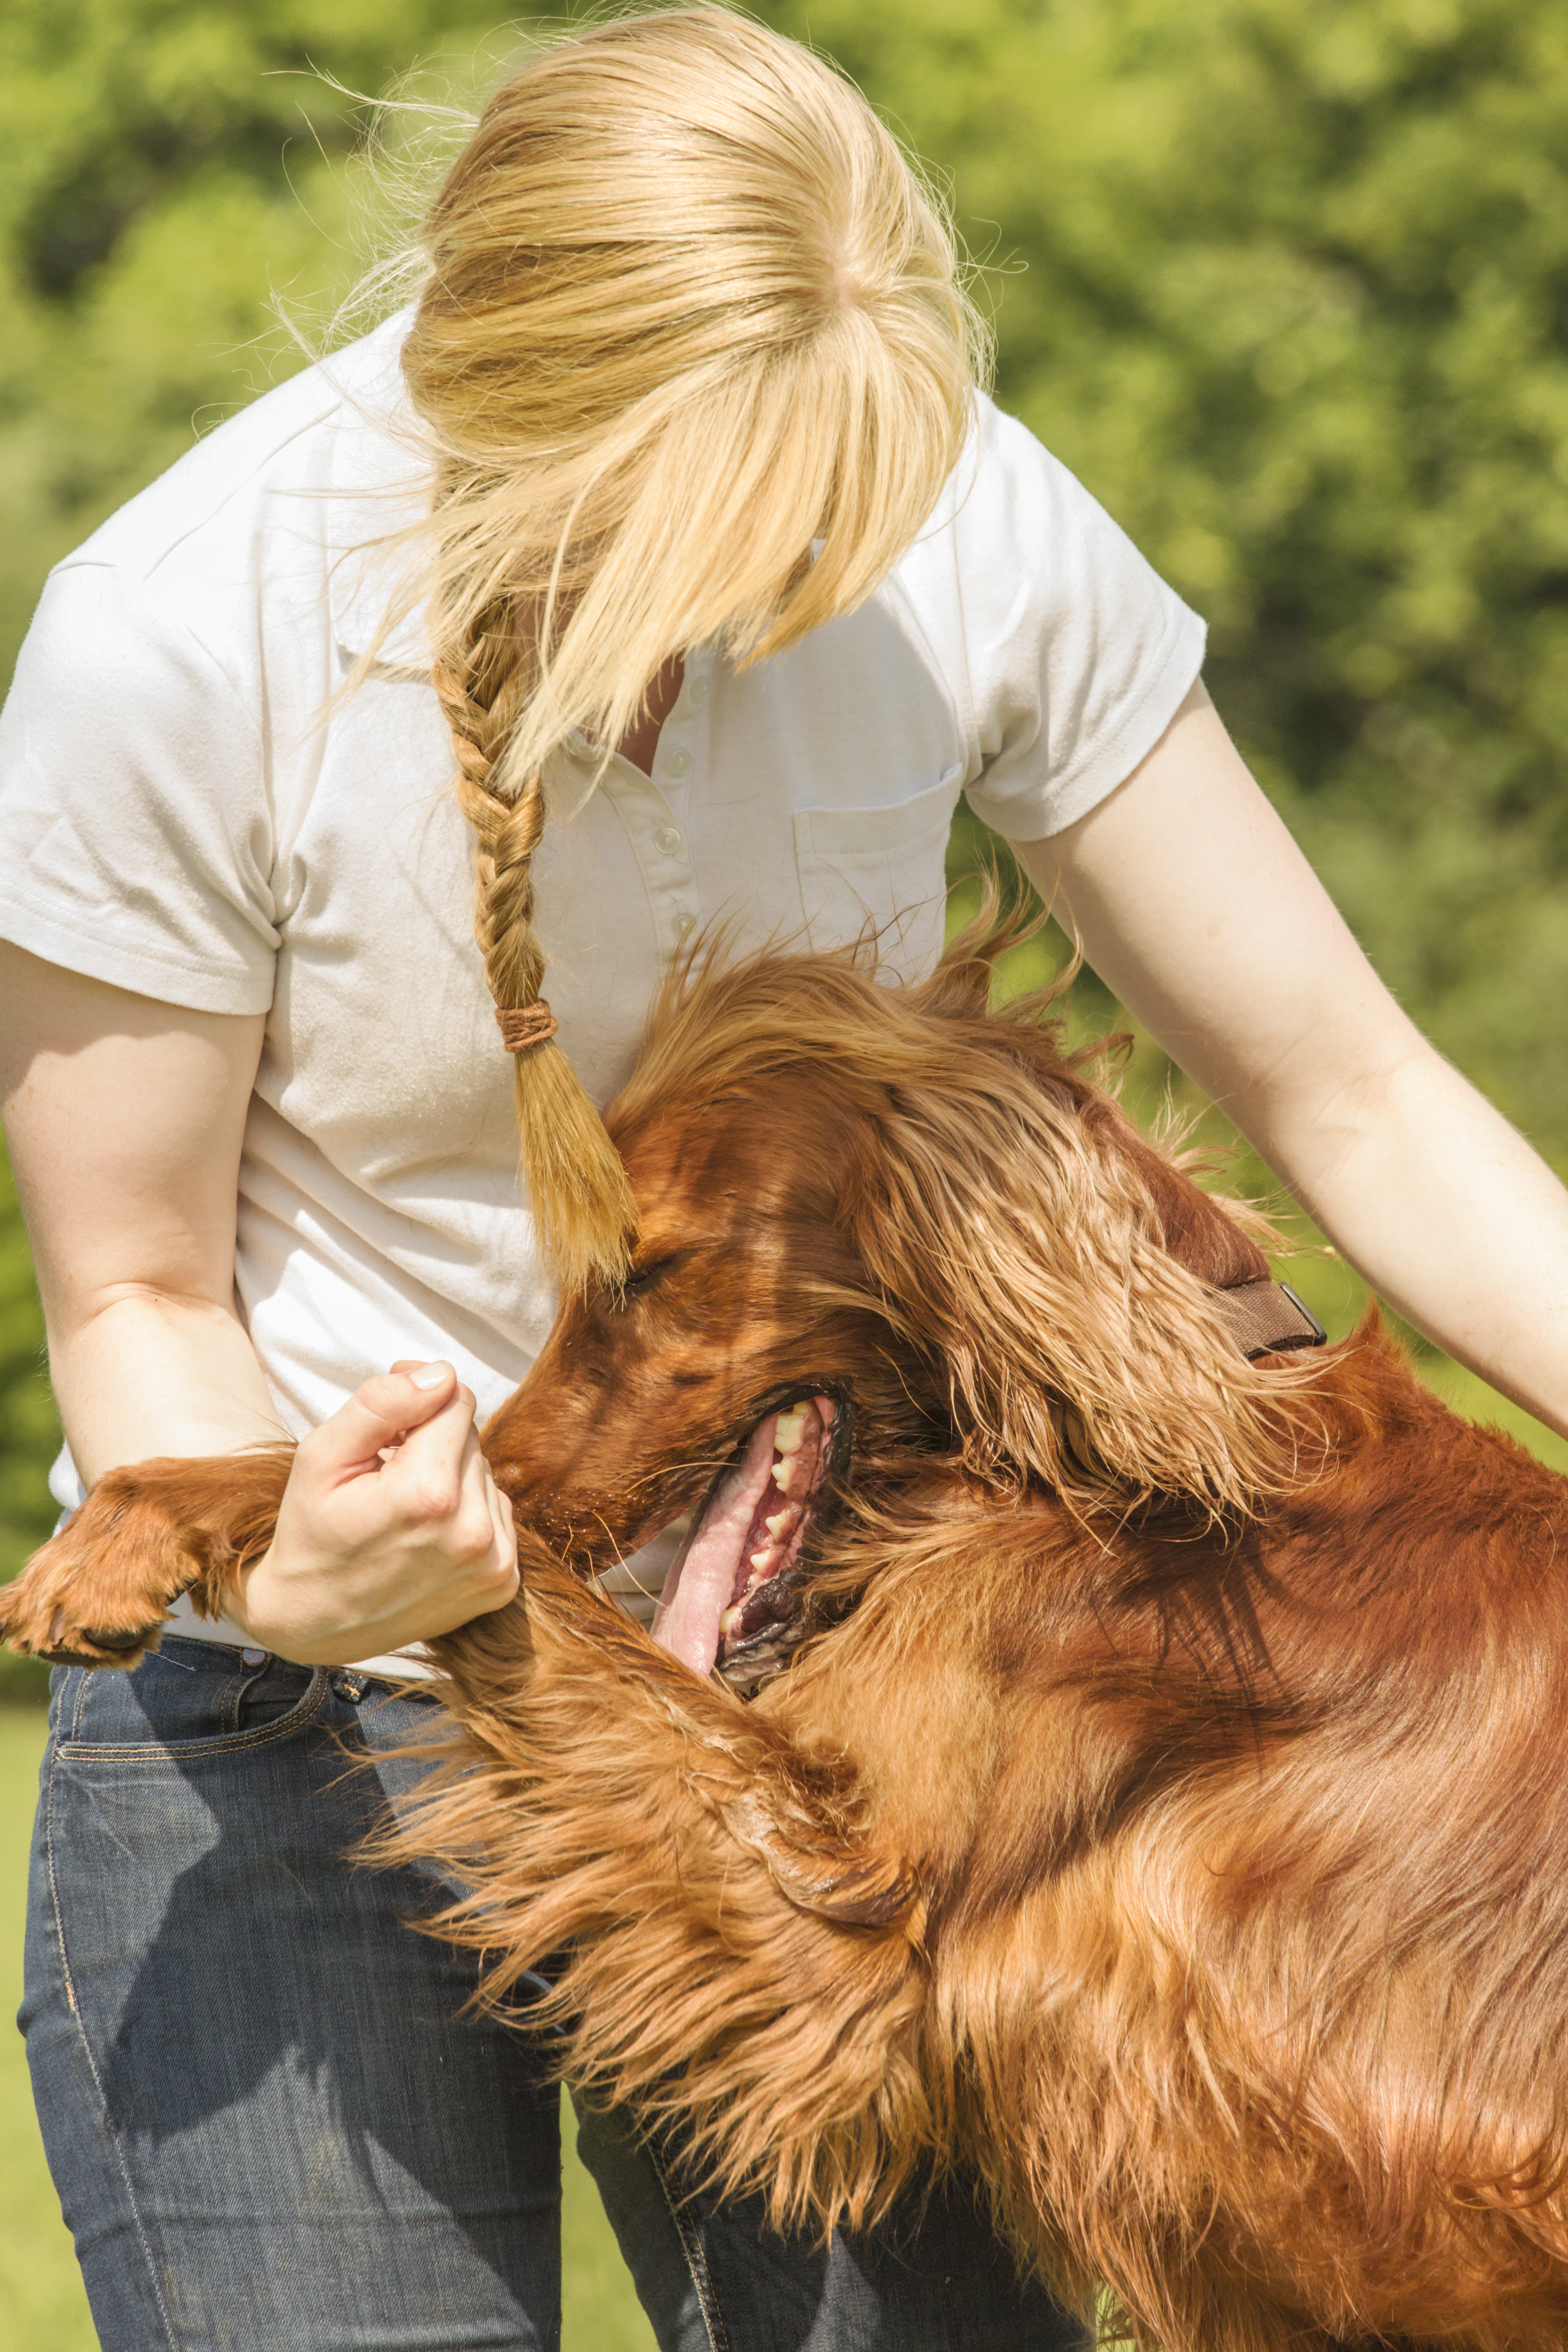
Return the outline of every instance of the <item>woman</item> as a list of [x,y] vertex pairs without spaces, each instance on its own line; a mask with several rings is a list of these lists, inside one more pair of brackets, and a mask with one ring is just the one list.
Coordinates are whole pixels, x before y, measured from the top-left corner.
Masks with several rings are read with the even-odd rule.
[[[387,1691],[413,1645],[511,1597],[516,1544],[473,1437],[548,1329],[552,1280],[619,1264],[626,1203],[595,1112],[625,1074],[658,973],[698,922],[843,941],[874,919],[895,968],[926,967],[940,943],[942,846],[962,790],[1077,925],[1096,968],[1238,1122],[1383,1291],[1437,1339],[1560,1427],[1567,1416],[1568,1239],[1568,1201],[1530,1151],[1419,1038],[1383,991],[1238,760],[1198,682],[1203,629],[1068,476],[974,391],[976,341],[942,222],[868,109],[806,53],[719,9],[613,24],[548,48],[498,93],[431,212],[416,309],[219,429],[58,570],[44,597],[5,718],[0,806],[8,1134],[38,1260],[54,1381],[76,1470],[301,1437],[277,1537],[230,1623],[183,1622],[133,1676],[60,1675],[40,1811],[24,2022],[48,2148],[106,2347],[534,2347],[558,2332],[554,2107],[529,2040],[458,2013],[470,1985],[458,1959],[404,1924],[441,1889],[353,1873],[344,1859],[428,1703]],[[970,2347],[1079,2343],[1081,2325],[1021,2284],[957,2189],[865,2242],[783,2243],[590,2116],[582,2140],[665,2346]],[[379,1761],[345,1783],[345,1736]]]

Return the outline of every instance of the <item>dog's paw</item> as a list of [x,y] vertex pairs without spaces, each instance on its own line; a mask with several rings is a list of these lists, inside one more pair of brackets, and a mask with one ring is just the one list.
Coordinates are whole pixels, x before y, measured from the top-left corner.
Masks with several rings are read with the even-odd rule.
[[159,1642],[174,1601],[192,1591],[203,1614],[220,1615],[236,1576],[270,1540],[293,1450],[280,1445],[215,1457],[162,1457],[107,1472],[60,1532],[30,1559],[11,1587],[0,1589],[0,1637],[19,1652],[56,1663],[132,1668]]
[[[144,1595],[133,1595],[130,1612],[115,1607],[108,1592],[96,1596],[101,1605],[95,1607],[83,1591],[79,1562],[53,1559],[59,1538],[36,1555],[12,1584],[0,1589],[0,1637],[16,1652],[55,1664],[133,1668],[162,1636],[167,1616],[163,1611],[151,1617]],[[115,1623],[115,1617],[128,1612],[136,1622]],[[82,1623],[84,1615],[105,1621]]]
[[54,1664],[133,1668],[162,1636],[170,1603],[195,1580],[200,1569],[154,1492],[139,1483],[134,1470],[110,1473],[56,1537],[34,1554],[15,1581],[0,1591],[0,1636],[18,1652]]

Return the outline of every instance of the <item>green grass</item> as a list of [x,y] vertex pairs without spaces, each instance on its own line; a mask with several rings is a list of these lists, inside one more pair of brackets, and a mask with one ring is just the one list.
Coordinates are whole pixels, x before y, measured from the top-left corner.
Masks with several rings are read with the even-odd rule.
[[[0,2326],[7,2352],[93,2352],[96,2342],[68,2233],[48,2174],[34,2114],[21,2036],[0,2023]],[[653,2336],[637,2304],[592,2182],[574,2154],[570,2107],[563,2109],[564,2346],[567,2352],[652,2352]],[[12,2019],[20,1998],[24,1896],[36,1779],[45,1735],[45,1717],[35,1708],[0,1707],[0,1927],[4,1972],[0,1984],[0,2018]]]

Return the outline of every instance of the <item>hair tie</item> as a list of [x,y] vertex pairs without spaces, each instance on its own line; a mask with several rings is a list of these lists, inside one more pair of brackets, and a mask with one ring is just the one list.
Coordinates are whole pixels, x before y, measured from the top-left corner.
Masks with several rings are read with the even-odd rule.
[[516,1055],[545,1042],[556,1034],[559,1025],[546,1001],[540,999],[524,1008],[495,1008],[495,1016],[506,1050]]

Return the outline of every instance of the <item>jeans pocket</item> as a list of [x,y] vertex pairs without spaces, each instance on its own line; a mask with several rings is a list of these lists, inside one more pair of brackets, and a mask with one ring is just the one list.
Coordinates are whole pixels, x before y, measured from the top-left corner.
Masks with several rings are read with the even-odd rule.
[[228,1703],[229,1730],[242,1734],[273,1727],[296,1711],[308,1695],[316,1671],[268,1654],[259,1665],[246,1665],[242,1676]]
[[107,1669],[68,1669],[58,1696],[58,1756],[76,1765],[104,1761],[156,1763],[162,1759],[222,1753],[274,1743],[316,1722],[329,1697],[329,1673],[268,1656],[257,1659],[236,1648],[168,1636],[128,1675]]

